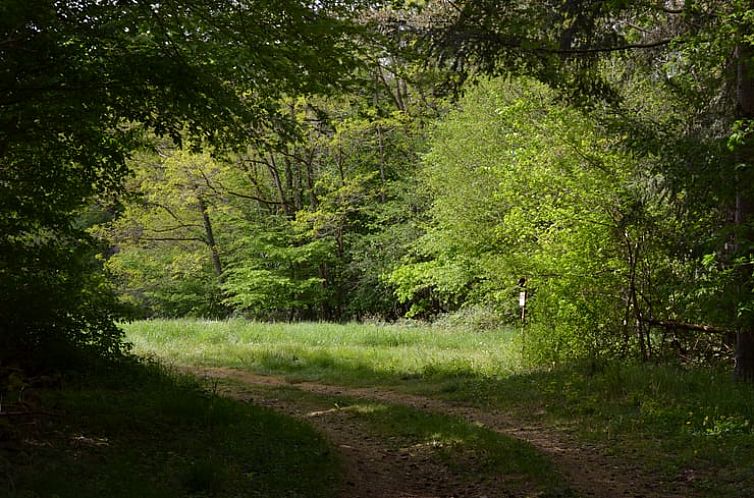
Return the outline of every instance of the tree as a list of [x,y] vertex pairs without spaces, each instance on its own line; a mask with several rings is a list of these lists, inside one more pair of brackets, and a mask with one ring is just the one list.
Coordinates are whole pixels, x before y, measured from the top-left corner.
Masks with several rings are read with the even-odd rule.
[[194,314],[215,315],[221,287],[226,310],[260,319],[343,319],[356,316],[398,316],[390,286],[379,276],[391,270],[414,231],[409,227],[416,195],[411,189],[419,149],[424,143],[424,106],[413,102],[413,86],[400,84],[404,109],[398,108],[397,100],[382,93],[394,76],[384,75],[377,88],[330,97],[285,97],[279,102],[280,114],[287,115],[291,126],[287,131],[270,130],[245,150],[218,160],[204,154],[176,151],[160,144],[156,153],[139,153],[129,163],[134,174],[126,183],[128,195],[123,196],[121,212],[106,228],[118,251],[108,259],[107,268],[115,274],[121,296],[138,309],[142,316]]
[[[289,100],[281,104],[297,121],[300,140],[290,141],[275,134],[267,140],[279,144],[273,148],[252,147],[237,158],[238,179],[226,182],[232,202],[244,215],[234,232],[242,235],[233,240],[227,281],[224,286],[230,304],[258,317],[283,316],[289,319],[344,319],[349,317],[396,315],[391,289],[378,276],[399,258],[400,248],[408,239],[406,224],[411,212],[412,195],[406,187],[415,169],[417,153],[423,142],[423,133],[417,118],[398,108],[395,99],[380,95],[365,95],[354,92],[335,98]],[[412,95],[407,84],[403,101],[408,102]]]
[[167,144],[157,145],[157,152],[135,154],[128,163],[132,172],[126,183],[126,194],[122,196],[117,217],[106,224],[101,232],[114,247],[105,265],[119,283],[119,294],[138,309],[138,315],[185,316],[223,316],[220,294],[224,265],[221,243],[229,239],[225,232],[228,228],[227,218],[233,215],[215,184],[222,184],[220,177],[230,175],[227,163],[213,159],[206,153],[192,153],[175,149]]
[[[428,38],[434,58],[466,74],[474,72],[528,74],[552,85],[583,104],[598,105],[599,99],[610,104],[615,118],[609,125],[629,138],[623,143],[638,153],[661,158],[656,164],[671,192],[693,191],[693,182],[715,170],[720,180],[706,199],[717,198],[719,215],[709,241],[718,240],[715,251],[723,268],[735,268],[728,294],[735,296],[723,324],[737,331],[736,377],[742,380],[754,381],[754,323],[751,312],[751,215],[752,183],[749,178],[752,159],[747,143],[753,90],[751,46],[752,10],[747,2],[648,1],[644,2],[528,2],[490,0],[486,1],[438,2],[445,14],[430,27]],[[646,116],[625,105],[629,69],[658,85],[666,85],[666,93],[690,110],[688,122],[668,133]],[[734,150],[726,152],[723,145],[727,142]],[[703,147],[689,146],[694,140]],[[637,113],[640,119],[625,117]],[[639,120],[650,126],[636,126]]]
[[336,76],[346,74],[359,63],[352,49],[356,31],[349,19],[358,2],[259,1],[157,2],[114,0],[97,1],[9,0],[0,5],[0,235],[0,354],[7,359],[31,361],[35,352],[50,352],[62,344],[93,347],[103,354],[118,354],[121,334],[114,325],[113,307],[106,301],[101,272],[94,258],[94,244],[85,232],[80,212],[97,197],[117,192],[127,171],[127,158],[138,142],[144,128],[179,142],[226,147],[243,142],[262,128],[281,125],[285,120],[275,114],[275,101],[284,93],[328,92],[347,83]]
[[623,245],[625,232],[634,228],[626,221],[638,176],[630,170],[635,163],[629,155],[613,150],[615,141],[604,136],[595,122],[573,108],[558,102],[553,90],[530,79],[507,80],[482,81],[459,102],[459,109],[439,124],[432,138],[432,151],[425,156],[425,175],[433,198],[431,230],[416,244],[416,260],[396,269],[390,277],[397,285],[400,298],[413,301],[414,311],[425,311],[431,297],[447,310],[473,302],[491,305],[516,316],[517,284],[521,277],[535,294],[530,314],[527,352],[539,362],[610,355],[620,351],[624,344],[623,306],[629,287],[629,267]]

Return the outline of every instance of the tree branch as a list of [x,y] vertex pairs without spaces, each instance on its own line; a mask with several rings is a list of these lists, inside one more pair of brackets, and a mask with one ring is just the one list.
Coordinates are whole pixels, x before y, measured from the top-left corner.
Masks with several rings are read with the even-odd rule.
[[[281,205],[282,203],[276,201],[272,201],[266,200],[256,196],[250,194],[246,194],[234,191],[227,188],[223,183],[218,180],[214,181],[219,185],[223,192],[235,197],[252,200],[268,205]],[[203,177],[208,188],[212,190],[215,193],[219,195],[221,193],[211,184],[210,180],[202,169],[200,171]]]
[[165,233],[170,232],[184,228],[203,228],[202,225],[188,223],[190,224],[182,224],[177,226],[162,228],[145,228],[142,230],[154,233]]
[[183,220],[175,214],[175,213],[172,209],[165,205],[160,203],[151,201],[147,201],[147,205],[150,205],[164,209],[171,217],[180,223],[183,223]]
[[629,44],[613,47],[600,47],[565,49],[534,49],[534,51],[546,52],[566,55],[571,54],[605,53],[632,50],[637,50],[654,48],[668,45],[673,40],[669,39],[664,39],[654,42],[642,44],[641,43]]
[[615,269],[605,269],[603,270],[598,270],[591,273],[553,273],[533,274],[532,276],[540,278],[563,278],[567,277],[584,278],[592,278],[607,274],[615,273],[619,270]]
[[713,334],[732,334],[734,331],[727,329],[717,327],[703,324],[696,324],[671,320],[647,320],[650,325],[662,327],[668,329],[679,329],[702,332]]
[[633,50],[642,50],[666,46],[671,43],[672,39],[664,39],[652,42],[644,43],[630,43],[611,47],[607,46],[597,47],[569,48],[537,47],[536,42],[526,43],[517,40],[503,39],[499,36],[481,34],[477,32],[460,32],[455,35],[462,40],[478,40],[481,42],[490,42],[496,44],[500,47],[506,49],[517,50],[525,53],[540,54],[561,55],[565,56],[619,52]]
[[145,241],[161,242],[166,241],[191,241],[200,242],[207,245],[207,241],[205,239],[197,237],[141,237],[140,240]]

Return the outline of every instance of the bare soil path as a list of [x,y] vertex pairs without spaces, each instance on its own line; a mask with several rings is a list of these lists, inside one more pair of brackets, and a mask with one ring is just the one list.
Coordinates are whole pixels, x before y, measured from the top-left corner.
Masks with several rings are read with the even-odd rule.
[[550,458],[569,486],[568,496],[611,498],[681,498],[695,496],[689,484],[681,478],[673,482],[662,482],[658,474],[628,463],[623,459],[607,454],[599,448],[578,442],[568,435],[539,426],[522,424],[503,413],[494,413],[445,401],[372,387],[362,388],[328,385],[312,382],[291,383],[280,377],[264,376],[228,368],[190,368],[190,373],[209,379],[228,379],[234,381],[234,387],[223,387],[223,394],[262,405],[298,418],[305,419],[325,435],[341,454],[346,474],[345,484],[340,493],[341,498],[490,498],[514,496],[542,496],[506,490],[504,479],[484,478],[469,483],[468,475],[461,476],[432,460],[426,448],[402,448],[397,450],[380,438],[366,436],[363,427],[345,411],[337,409],[313,410],[310,402],[298,401],[289,396],[275,396],[275,388],[293,388],[309,393],[331,397],[339,396],[407,406],[419,410],[455,416],[486,427],[501,434],[528,442]]

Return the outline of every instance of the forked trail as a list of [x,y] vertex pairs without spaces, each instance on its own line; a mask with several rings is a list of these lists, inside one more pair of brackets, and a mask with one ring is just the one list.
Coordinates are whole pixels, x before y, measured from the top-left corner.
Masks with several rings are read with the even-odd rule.
[[262,405],[301,419],[305,419],[325,435],[341,455],[346,474],[344,487],[340,492],[341,498],[487,498],[517,496],[552,496],[506,489],[505,476],[468,479],[475,474],[472,468],[462,476],[431,458],[431,448],[418,446],[396,449],[381,438],[368,436],[359,422],[339,409],[312,410],[312,405],[291,396],[276,396],[276,388],[294,388],[304,392],[330,397],[340,396],[409,407],[423,411],[455,416],[483,426],[500,434],[528,442],[552,461],[567,483],[568,490],[556,496],[658,498],[693,497],[694,493],[685,481],[662,482],[657,474],[627,463],[617,456],[609,455],[595,447],[583,444],[566,435],[540,426],[524,425],[503,413],[493,413],[444,401],[377,388],[356,388],[308,382],[291,383],[282,378],[258,375],[239,370],[223,368],[191,368],[193,374],[210,379],[228,379],[235,382],[223,386],[223,394]]

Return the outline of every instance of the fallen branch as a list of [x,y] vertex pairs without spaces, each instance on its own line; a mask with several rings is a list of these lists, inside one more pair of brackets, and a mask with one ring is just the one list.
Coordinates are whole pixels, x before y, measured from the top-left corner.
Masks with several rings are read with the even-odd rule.
[[670,320],[649,320],[648,323],[652,326],[657,326],[669,329],[679,329],[702,332],[713,334],[732,334],[734,331],[727,329],[717,327],[703,324],[696,324],[685,322]]
[[0,418],[5,417],[21,417],[44,416],[54,416],[58,415],[55,412],[42,410],[29,411],[19,410],[14,411],[0,411]]
[[32,416],[36,414],[34,412],[18,411],[14,411],[12,412],[0,412],[0,417],[15,417]]

